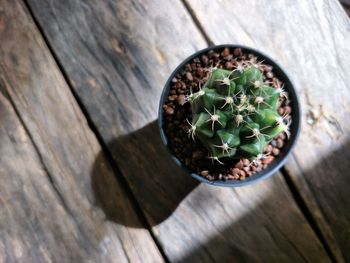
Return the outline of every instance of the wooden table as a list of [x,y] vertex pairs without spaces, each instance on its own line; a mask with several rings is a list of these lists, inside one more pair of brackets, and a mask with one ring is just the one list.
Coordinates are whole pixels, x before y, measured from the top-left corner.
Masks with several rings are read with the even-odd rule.
[[[246,262],[350,262],[350,22],[337,0],[265,0],[259,1],[163,0],[106,0],[100,1],[84,0],[0,0],[0,262]],[[277,60],[288,70],[299,92],[302,106],[303,128],[299,142],[287,165],[273,177],[255,185],[232,189],[217,188],[195,182],[171,161],[158,136],[156,121],[158,102],[162,88],[171,71],[187,56],[206,46],[220,43],[238,43],[258,48]]]

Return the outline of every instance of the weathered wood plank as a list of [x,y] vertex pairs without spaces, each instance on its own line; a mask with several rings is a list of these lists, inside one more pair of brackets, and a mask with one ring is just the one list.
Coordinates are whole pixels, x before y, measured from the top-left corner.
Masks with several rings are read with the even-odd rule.
[[[232,190],[200,185],[178,168],[170,159],[160,140],[155,122],[158,101],[162,86],[170,72],[185,56],[206,45],[180,2],[152,0],[147,2],[135,1],[100,1],[96,3],[71,0],[63,4],[56,1],[46,1],[28,0],[29,4],[63,67],[77,95],[85,106],[91,118],[130,185],[149,221],[157,238],[171,261],[192,262],[254,261],[285,262],[306,261],[310,262],[319,261],[329,262],[329,258],[294,202],[284,181],[280,175],[254,186]],[[105,208],[113,220],[121,224],[133,225],[124,218],[113,214],[111,208]],[[113,193],[113,185],[106,190]],[[92,176],[98,180],[99,176]]]
[[[234,189],[224,189],[196,183],[186,174],[173,164],[164,148],[160,148],[161,140],[157,136],[157,124],[153,122],[145,127],[126,136],[122,136],[108,145],[116,155],[118,164],[131,185],[150,222],[153,226],[154,231],[170,260],[176,262],[228,262],[232,261],[245,262],[298,262],[302,261],[311,262],[330,262],[327,255],[294,202],[281,174],[255,185]],[[127,166],[131,164],[136,168],[137,172]],[[116,222],[121,222],[119,218],[115,218]]]
[[[25,6],[21,1],[1,0],[0,35],[1,40],[0,53],[0,108],[1,124],[0,139],[0,175],[1,179],[0,190],[1,211],[0,216],[0,262],[159,262],[163,260],[150,234],[141,223],[124,191],[118,183],[94,135],[88,126],[85,119]],[[96,201],[113,208],[114,213],[125,218],[139,228],[129,228],[111,221]],[[108,193],[109,200],[97,198],[96,194],[105,195],[105,185],[113,185],[113,192]],[[10,100],[30,136],[30,139],[14,115]],[[96,182],[91,175],[94,168],[103,179]]]
[[303,127],[302,134],[294,155],[295,160],[286,165],[292,174],[292,178],[299,188],[302,195],[315,216],[337,259],[341,261],[343,256],[346,262],[350,260],[350,240],[349,236],[350,226],[350,193],[348,187],[350,180],[349,174],[350,166],[350,154],[348,145],[350,126],[350,83],[349,79],[350,57],[350,25],[349,20],[338,1],[243,1],[223,1],[219,2],[209,1],[187,0],[208,35],[215,43],[239,43],[253,46],[269,54],[287,68],[299,91],[301,99],[303,114]]
[[1,143],[0,150],[0,204],[1,208],[0,219],[0,262],[43,262],[55,258],[59,260],[64,258],[79,261],[82,257],[77,246],[77,225],[67,211],[54,190],[49,178],[31,141],[16,115],[6,95],[3,84],[0,84],[0,139]]

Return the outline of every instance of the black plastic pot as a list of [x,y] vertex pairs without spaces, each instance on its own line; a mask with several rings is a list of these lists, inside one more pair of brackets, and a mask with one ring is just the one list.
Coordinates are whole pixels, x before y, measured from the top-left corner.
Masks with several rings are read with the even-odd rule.
[[[165,145],[169,150],[173,159],[178,165],[184,169],[193,177],[200,181],[211,185],[220,186],[232,187],[248,185],[266,178],[276,173],[286,161],[296,142],[300,131],[300,126],[301,118],[298,97],[291,81],[284,70],[273,60],[261,52],[246,46],[226,44],[211,47],[201,50],[192,55],[183,61],[173,72],[170,76],[165,85],[161,96],[159,108],[158,121],[161,138]],[[230,49],[241,48],[244,53],[251,53],[258,57],[258,60],[264,60],[264,64],[273,66],[273,73],[285,84],[284,87],[289,94],[289,98],[291,102],[292,114],[291,112],[292,122],[290,129],[291,135],[282,149],[279,155],[266,169],[247,178],[243,181],[238,180],[216,181],[210,181],[199,175],[190,171],[174,154],[168,143],[168,139],[164,130],[164,112],[162,107],[168,96],[170,89],[171,81],[185,65],[192,61],[195,58],[207,53],[208,51],[212,50],[220,52],[226,47]]]

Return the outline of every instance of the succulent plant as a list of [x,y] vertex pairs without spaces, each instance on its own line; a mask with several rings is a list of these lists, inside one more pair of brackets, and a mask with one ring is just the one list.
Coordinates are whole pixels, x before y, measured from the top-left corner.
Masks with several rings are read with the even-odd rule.
[[210,154],[210,158],[221,163],[226,158],[245,158],[256,159],[263,155],[264,147],[275,137],[284,131],[288,134],[289,124],[284,117],[279,115],[277,109],[278,109],[279,97],[286,96],[283,88],[275,89],[264,82],[262,73],[257,65],[251,64],[247,65],[239,65],[232,71],[215,68],[210,70],[210,74],[207,81],[203,87],[199,87],[199,91],[195,93],[191,93],[186,97],[187,101],[191,103],[192,113],[192,121],[190,124],[189,134],[194,140],[198,138],[202,144],[206,147]]

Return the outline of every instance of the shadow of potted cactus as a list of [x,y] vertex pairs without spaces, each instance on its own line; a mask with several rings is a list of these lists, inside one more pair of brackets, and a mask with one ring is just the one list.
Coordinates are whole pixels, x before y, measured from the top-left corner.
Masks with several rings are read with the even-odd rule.
[[176,163],[188,171],[194,177],[203,182],[220,186],[238,186],[248,184],[267,177],[273,174],[282,166],[296,141],[299,132],[300,122],[300,114],[298,100],[293,85],[284,71],[271,59],[260,52],[247,47],[232,45],[222,45],[201,50],[188,58],[176,68],[166,83],[160,100],[159,117],[159,124],[161,136],[163,141],[170,151]]

